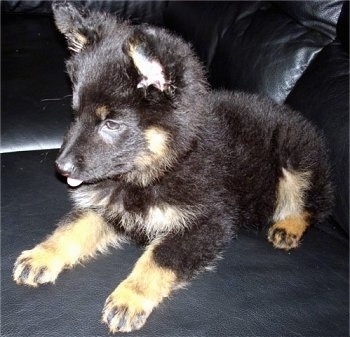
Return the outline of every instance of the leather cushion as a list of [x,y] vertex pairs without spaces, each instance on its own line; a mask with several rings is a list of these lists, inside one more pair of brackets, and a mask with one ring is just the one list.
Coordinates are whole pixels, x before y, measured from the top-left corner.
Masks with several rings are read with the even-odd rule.
[[349,1],[345,1],[341,12],[337,26],[337,31],[338,37],[342,43],[343,46],[346,52],[349,53]]
[[207,66],[210,81],[214,87],[219,88],[236,89],[264,94],[278,102],[282,103],[305,70],[320,50],[334,39],[336,32],[336,25],[342,6],[342,1],[336,1],[329,3],[315,1],[303,2],[199,2],[176,2],[169,3],[165,13],[165,22],[167,26],[183,36],[187,40],[192,42],[196,51]]
[[276,1],[275,4],[283,11],[290,16],[300,24],[311,29],[326,35],[331,38],[334,39],[336,35],[336,29],[337,23],[344,1]]
[[[141,331],[130,334],[130,336],[158,337],[169,336],[217,337],[230,336],[348,336],[348,323],[349,288],[348,279],[348,240],[335,229],[332,236],[314,228],[307,233],[300,248],[290,253],[273,249],[261,232],[243,232],[227,248],[223,255],[224,259],[218,262],[216,272],[202,274],[185,289],[177,291],[170,300],[166,300],[151,315],[146,325]],[[106,327],[99,322],[104,301],[117,284],[125,278],[142,251],[133,245],[127,245],[121,250],[112,250],[108,256],[100,256],[86,265],[61,274],[55,285],[45,285],[36,289],[16,285],[12,280],[11,271],[16,258],[22,250],[29,249],[42,240],[55,228],[55,222],[69,210],[66,186],[54,173],[53,164],[57,151],[32,151],[30,152],[4,154],[2,160],[2,252],[1,256],[2,312],[2,336],[11,337],[25,336],[30,337],[84,337],[109,336]]]
[[218,45],[217,51],[210,69],[212,82],[215,87],[224,87],[229,89],[260,93],[269,97],[281,104],[317,53],[326,45],[331,42],[330,38],[315,31],[307,28],[299,24],[279,9],[276,5],[266,5],[253,13],[245,15],[241,14],[235,24],[229,27]]
[[324,49],[313,62],[291,92],[286,101],[287,104],[300,111],[323,131],[330,150],[329,154],[332,167],[332,174],[334,183],[336,188],[335,195],[334,220],[349,234],[349,192],[348,190],[349,182],[349,95],[348,83],[349,83],[349,55],[344,50],[340,42],[336,41]]
[[[164,9],[167,5],[167,1],[150,1],[146,0],[140,1],[105,1],[101,0],[97,1],[91,0],[86,1],[74,1],[77,3],[88,8],[93,9],[111,12],[120,17],[130,19],[134,22],[145,22],[160,25],[163,23],[163,15]],[[45,15],[52,14],[51,1],[30,1],[26,0],[22,1],[14,0],[7,1],[2,1],[2,13],[41,14]]]
[[2,85],[1,89],[2,99],[2,138],[1,151],[5,152],[41,149],[59,148],[63,133],[71,119],[71,95],[70,84],[65,73],[64,59],[68,57],[64,39],[59,37],[51,17],[42,17],[14,15],[3,15],[2,20]]

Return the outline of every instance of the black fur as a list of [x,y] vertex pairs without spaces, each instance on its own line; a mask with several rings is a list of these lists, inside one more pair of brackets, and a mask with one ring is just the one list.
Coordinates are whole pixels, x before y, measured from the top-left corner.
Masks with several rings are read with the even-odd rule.
[[[144,244],[154,243],[152,258],[156,265],[155,270],[169,270],[176,275],[177,282],[187,281],[204,269],[209,268],[218,257],[224,245],[235,235],[240,227],[267,226],[278,218],[275,213],[280,202],[301,223],[322,221],[330,212],[332,195],[326,149],[320,133],[298,113],[255,95],[210,90],[202,66],[187,43],[163,29],[143,25],[133,26],[106,14],[79,9],[67,2],[55,2],[53,8],[57,26],[66,37],[74,53],[67,63],[67,69],[73,85],[73,104],[75,119],[66,135],[56,163],[58,170],[68,178],[68,183],[77,186],[72,191],[74,209],[61,224],[69,235],[70,225],[87,214],[98,222],[98,230],[109,234],[115,231],[122,236]],[[41,260],[35,261],[38,252],[46,253],[45,242],[32,250],[24,252],[15,264],[14,275],[16,282],[35,286],[39,283],[54,282],[57,275],[48,270]],[[105,320],[113,332],[118,330],[127,331],[141,327],[149,314],[143,309],[133,318],[127,307],[121,306],[113,296],[107,303],[104,312]],[[299,237],[282,226],[275,229],[270,240],[279,235],[287,249],[302,235],[303,231],[298,232]],[[279,188],[285,178],[286,171],[293,181],[282,186],[287,197],[279,197]],[[83,254],[92,256],[97,248]],[[56,250],[59,242],[49,242]],[[116,301],[115,307],[109,305]]]
[[[158,235],[145,232],[142,222],[136,226],[122,227],[119,214],[113,205],[120,203],[126,212],[144,217],[151,207],[165,204],[188,210],[194,214],[179,234],[170,229],[159,234],[166,237],[164,243],[157,248],[156,257],[159,264],[170,266],[186,279],[213,260],[225,242],[242,226],[262,226],[270,223],[276,204],[276,191],[282,168],[297,172],[312,171],[311,187],[307,194],[305,208],[314,221],[322,221],[330,210],[331,192],[326,151],[318,131],[298,113],[255,95],[210,90],[201,65],[188,44],[164,30],[144,25],[134,26],[120,22],[106,14],[84,12],[84,16],[72,5],[65,3],[54,6],[55,20],[69,41],[76,32],[87,36],[87,44],[66,63],[73,85],[73,105],[76,112],[76,118],[65,138],[58,161],[69,160],[74,168],[68,175],[84,181],[84,185],[71,192],[78,212],[82,208],[91,208],[100,214],[119,231],[134,239],[144,243],[152,240]],[[167,166],[146,168],[152,173],[146,184],[141,184],[136,177],[143,174],[135,164],[135,158],[148,151],[142,131],[155,126],[168,133],[169,156],[174,157]],[[142,77],[128,53],[128,44],[135,44],[145,58],[159,60],[169,87],[162,91],[151,85],[145,88],[136,88]],[[105,124],[94,112],[101,105],[106,106],[110,113],[107,118],[120,124],[119,131],[102,131]],[[81,195],[93,194],[94,203],[80,203]],[[96,200],[109,199],[101,207]]]

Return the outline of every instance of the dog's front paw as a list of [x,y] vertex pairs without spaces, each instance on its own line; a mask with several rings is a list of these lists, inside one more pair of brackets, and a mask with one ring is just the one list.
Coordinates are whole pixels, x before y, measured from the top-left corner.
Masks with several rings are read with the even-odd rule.
[[108,325],[111,333],[122,332],[128,332],[140,329],[145,323],[152,310],[156,304],[152,300],[148,299],[140,292],[133,288],[132,284],[126,281],[120,284],[112,294],[107,298],[102,315],[102,321]]
[[18,284],[23,284],[36,287],[40,284],[47,283],[54,283],[58,275],[64,267],[64,263],[61,257],[56,255],[54,251],[50,250],[39,245],[31,250],[23,251],[15,263],[13,271],[13,275],[14,281]]

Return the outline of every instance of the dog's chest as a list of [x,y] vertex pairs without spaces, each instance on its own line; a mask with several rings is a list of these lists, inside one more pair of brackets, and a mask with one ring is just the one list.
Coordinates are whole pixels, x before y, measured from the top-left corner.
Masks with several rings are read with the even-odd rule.
[[120,189],[120,190],[104,188],[98,189],[92,189],[84,186],[73,192],[72,198],[75,205],[78,209],[92,209],[104,215],[105,218],[115,223],[120,227],[127,232],[131,232],[136,231],[141,232],[151,238],[173,231],[178,231],[187,227],[193,220],[196,216],[196,212],[188,207],[173,205],[161,198],[157,197],[153,191],[138,189]]

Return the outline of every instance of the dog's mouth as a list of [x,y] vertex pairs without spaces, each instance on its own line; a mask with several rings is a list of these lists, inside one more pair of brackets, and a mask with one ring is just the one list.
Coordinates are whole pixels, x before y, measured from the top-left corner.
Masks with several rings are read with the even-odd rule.
[[[130,164],[120,164],[114,167],[114,169],[113,174],[109,174],[99,178],[98,177],[90,178],[85,178],[84,180],[75,178],[66,175],[67,180],[66,181],[69,186],[74,188],[79,186],[84,183],[87,184],[92,184],[97,183],[103,180],[112,178],[119,175],[127,173],[132,169],[132,165]],[[119,170],[116,169],[118,168]]]
[[67,184],[72,187],[77,187],[83,183],[83,180],[76,179],[68,177],[67,178]]

